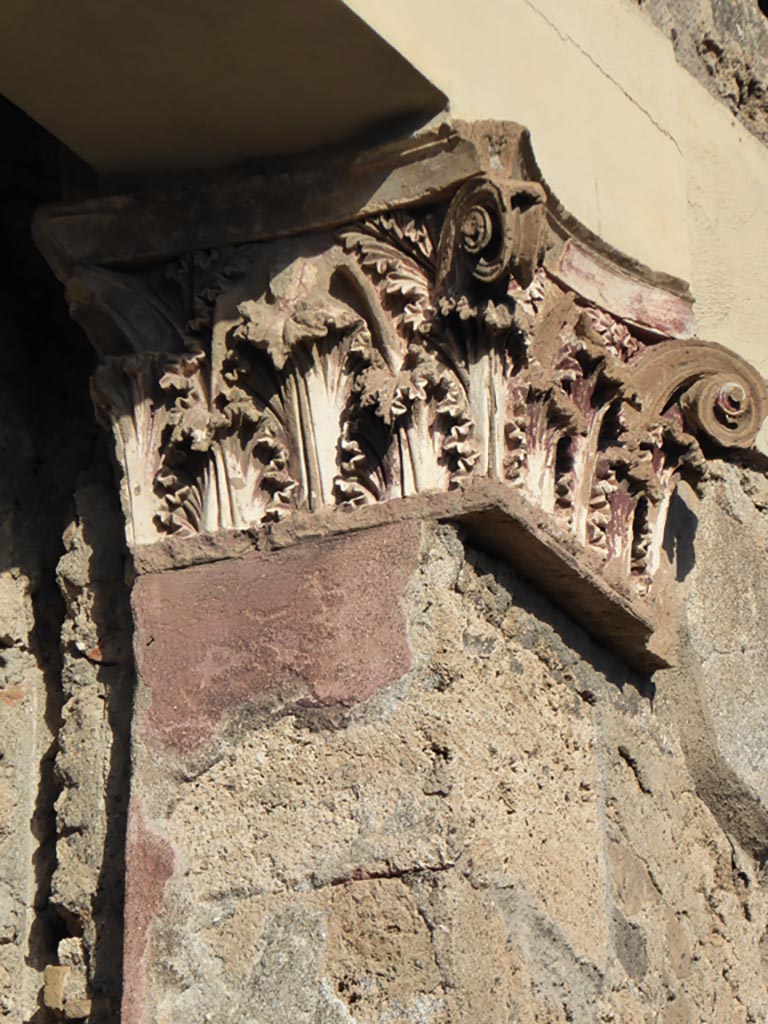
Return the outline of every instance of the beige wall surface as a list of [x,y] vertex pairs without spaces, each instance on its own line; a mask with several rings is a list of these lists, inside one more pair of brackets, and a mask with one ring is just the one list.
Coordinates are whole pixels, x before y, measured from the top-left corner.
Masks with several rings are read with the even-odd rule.
[[768,374],[764,297],[768,291],[768,151],[675,62],[671,43],[625,0],[594,0],[576,5],[570,0],[485,0],[478,4],[432,0],[346,0],[349,5],[449,96],[452,117],[513,119],[529,126],[540,167],[559,200],[591,229],[613,245],[656,270],[674,274],[692,282],[700,336],[729,345]]

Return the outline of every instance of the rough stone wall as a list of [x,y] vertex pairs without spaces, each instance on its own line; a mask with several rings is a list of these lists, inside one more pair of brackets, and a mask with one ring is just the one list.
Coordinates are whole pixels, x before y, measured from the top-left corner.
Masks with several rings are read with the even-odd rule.
[[39,613],[44,621],[57,596],[42,585],[41,554],[28,530],[38,496],[19,489],[20,479],[29,484],[34,478],[35,453],[19,400],[20,376],[16,364],[20,348],[16,326],[6,312],[0,330],[1,387],[3,471],[0,481],[0,528],[2,539],[0,570],[0,626],[2,649],[0,653],[0,1019],[16,1022],[36,1003],[40,971],[49,957],[54,943],[47,900],[53,856],[52,769],[58,702],[48,683],[56,662],[56,635],[41,636]]
[[74,496],[74,512],[64,535],[64,553],[58,563],[57,577],[66,605],[61,637],[61,692],[63,701],[55,769],[58,792],[55,806],[57,818],[56,868],[52,877],[50,898],[65,923],[66,933],[58,945],[57,956],[46,973],[48,1005],[71,1018],[88,1018],[91,1022],[115,1020],[121,989],[125,822],[130,775],[128,743],[133,679],[130,618],[124,560],[123,528],[109,467],[99,473],[92,470],[83,476]]
[[743,125],[764,143],[768,143],[768,16],[759,8],[757,0],[633,0],[672,41],[678,62],[706,87],[708,91],[727,106]]
[[[32,213],[40,202],[58,197],[57,145],[18,111],[3,101],[0,105],[0,227],[3,238],[0,280],[0,763],[0,1019],[13,1024],[54,1019],[54,1012],[43,1004],[44,968],[79,958],[96,991],[108,991],[114,1005],[119,999],[123,841],[118,822],[128,774],[111,739],[115,730],[123,736],[129,723],[118,711],[124,677],[109,663],[118,660],[116,635],[126,624],[119,614],[120,600],[127,607],[122,533],[107,446],[93,415],[87,384],[93,360],[88,342],[70,319],[60,289],[34,247],[28,230]],[[98,958],[93,958],[96,937],[100,938]]]
[[675,670],[661,674],[661,684],[674,692],[680,731],[697,788],[727,830],[761,862],[768,853],[768,776],[765,746],[762,740],[768,726],[768,691],[766,687],[766,658],[765,613],[768,591],[764,554],[768,551],[768,487],[764,471],[715,462],[701,500],[682,489],[676,511],[681,548],[678,554],[679,578],[674,596],[683,636],[680,664]]
[[[227,680],[233,689],[213,707],[202,692],[183,702],[160,651],[143,663],[129,872],[140,894],[128,916],[138,940],[129,965],[132,997],[123,1024],[184,1019],[281,1024],[287,1020],[347,1024],[476,1022],[758,1022],[768,1015],[764,950],[767,911],[759,863],[698,790],[688,711],[700,684],[685,669],[640,678],[594,643],[516,574],[465,545],[456,527],[426,526],[417,556],[412,532],[392,537],[389,527],[336,544],[337,557],[311,544],[289,554],[310,579],[320,557],[332,583],[325,612],[330,632],[352,613],[338,590],[334,558],[365,554],[365,571],[382,579],[381,590],[351,601],[357,621],[387,633],[397,621],[387,581],[412,560],[401,616],[409,634],[411,669],[398,681],[380,672],[373,639],[359,636],[361,704],[346,690],[306,694],[301,679],[335,665],[313,633],[321,610],[299,590],[309,649],[286,657],[277,645],[288,627],[284,602],[264,596],[264,619],[277,664],[247,674],[247,658],[228,626],[207,639],[215,653],[209,685]],[[137,597],[139,643],[163,648],[163,611],[176,593],[237,592],[238,562],[173,572],[171,579],[143,586]],[[678,544],[682,574],[692,525],[681,510]],[[250,694],[235,687],[249,675]],[[176,692],[175,714],[163,702]]]

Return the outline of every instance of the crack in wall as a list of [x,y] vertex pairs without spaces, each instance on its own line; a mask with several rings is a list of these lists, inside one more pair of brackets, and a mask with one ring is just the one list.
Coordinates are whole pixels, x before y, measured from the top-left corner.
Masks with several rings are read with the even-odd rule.
[[575,39],[549,18],[530,0],[524,0],[527,6],[539,16],[558,36],[562,41],[571,45],[605,78],[622,93],[627,100],[648,119],[655,129],[663,135],[672,143],[679,154],[683,155],[679,142],[671,132],[657,121],[651,113],[637,101],[637,97],[633,95],[596,60],[594,56]]

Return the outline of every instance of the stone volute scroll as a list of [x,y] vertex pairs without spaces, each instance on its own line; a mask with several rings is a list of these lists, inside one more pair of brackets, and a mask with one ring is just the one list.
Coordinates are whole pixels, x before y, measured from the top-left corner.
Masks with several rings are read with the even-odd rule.
[[508,557],[599,637],[644,669],[665,661],[653,647],[657,576],[670,500],[679,480],[700,481],[712,451],[751,448],[768,410],[764,381],[748,363],[719,345],[692,339],[691,301],[685,284],[639,267],[590,235],[563,211],[538,173],[525,131],[513,125],[459,125],[350,159],[343,166],[301,165],[291,174],[205,186],[195,201],[196,221],[161,198],[125,197],[45,210],[36,225],[39,244],[67,286],[73,316],[85,326],[102,358],[92,383],[95,407],[114,435],[128,539],[133,550],[228,531],[257,531],[266,546],[290,518],[310,531],[313,518],[329,531],[362,528],[381,516],[428,515],[465,522],[474,540]]

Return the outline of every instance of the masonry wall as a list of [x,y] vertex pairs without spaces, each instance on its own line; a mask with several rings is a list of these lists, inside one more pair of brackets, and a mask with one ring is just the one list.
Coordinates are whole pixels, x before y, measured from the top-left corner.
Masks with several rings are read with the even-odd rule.
[[[718,463],[702,503],[689,493],[678,504],[668,542],[680,597],[682,645],[679,668],[640,676],[582,632],[516,573],[466,543],[456,526],[412,523],[144,576],[133,587],[140,669],[132,785],[135,819],[129,841],[125,1021],[173,1021],[187,1017],[223,1021],[547,1021],[759,1021],[768,1010],[763,962],[767,917],[762,867],[768,842],[761,766],[764,573],[744,556],[765,547],[765,483],[756,471]],[[15,769],[16,837],[26,831],[26,801],[57,801],[56,868],[51,817],[34,947],[21,927],[3,948],[10,967],[6,1019],[114,1019],[120,983],[119,876],[125,769],[103,701],[124,710],[126,670],[112,601],[111,628],[99,630],[93,613],[107,582],[116,587],[114,558],[83,538],[109,519],[110,495],[93,483],[78,490],[78,516],[58,571],[68,596],[56,781],[36,778],[6,740],[6,768]],[[8,847],[4,879],[21,907],[29,880],[18,847]],[[58,961],[64,969],[48,974],[49,1010],[36,1007],[41,966]],[[28,667],[21,679],[24,709],[36,677]],[[21,990],[19,966],[38,952]]]
[[123,534],[106,436],[96,424],[87,387],[94,357],[84,336],[70,320],[62,292],[34,247],[28,230],[32,213],[40,202],[58,197],[57,144],[9,104],[0,105],[0,123],[7,146],[0,161],[0,219],[4,236],[0,298],[0,787],[0,1020],[15,1024],[55,1020],[54,1011],[44,1005],[44,969],[68,959],[83,995],[88,973],[92,994],[109,993],[111,1010],[91,1019],[114,1020],[120,998],[124,816],[129,775],[126,760],[132,673]]
[[[130,849],[125,1021],[286,1022],[604,1021],[759,1021],[768,1011],[765,968],[766,904],[761,869],[768,839],[762,805],[738,758],[760,757],[761,711],[741,702],[742,731],[752,732],[751,750],[721,720],[735,694],[716,691],[703,635],[734,597],[706,538],[695,537],[692,512],[681,505],[669,539],[682,589],[694,587],[680,668],[641,677],[585,635],[513,571],[467,545],[453,525],[402,523],[340,538],[142,577],[135,588],[139,676]],[[726,514],[713,491],[742,482],[729,466],[705,503],[702,523]],[[754,544],[767,525],[753,507],[741,540]],[[744,610],[739,634],[749,645],[763,641]],[[749,647],[739,657],[742,672],[754,671],[763,654]],[[720,690],[741,689],[720,671]]]

